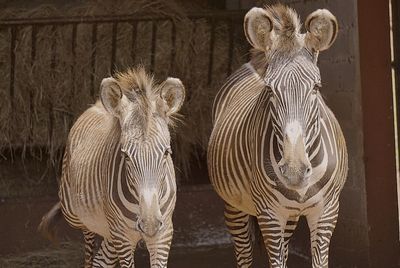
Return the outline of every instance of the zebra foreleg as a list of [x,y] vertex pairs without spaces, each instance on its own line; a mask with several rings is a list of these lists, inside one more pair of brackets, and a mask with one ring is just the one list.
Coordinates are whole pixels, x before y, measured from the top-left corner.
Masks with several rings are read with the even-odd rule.
[[289,245],[290,239],[296,229],[299,218],[298,216],[294,216],[296,217],[291,217],[287,220],[285,229],[284,234],[284,251],[285,263],[287,263],[287,261],[289,253]]
[[234,249],[237,263],[237,267],[251,267],[253,258],[253,247],[251,238],[250,227],[250,216],[247,214],[233,207],[228,204],[225,204],[225,222],[229,232],[232,237],[234,245]]
[[119,262],[121,268],[131,268],[135,267],[134,260],[134,252],[138,241],[133,242],[127,239],[123,234],[123,232],[112,232],[112,236],[111,237],[113,246],[116,253],[116,257],[118,258]]
[[159,232],[154,238],[147,239],[146,246],[149,252],[150,258],[150,264],[151,268],[163,268],[167,267],[168,258],[172,239],[173,235],[173,225],[171,221],[165,225],[164,229]]
[[258,221],[262,234],[265,245],[268,253],[270,265],[271,268],[286,268],[287,252],[287,243],[285,243],[285,228],[287,219],[281,219],[273,212],[269,210],[265,210],[257,217]]
[[328,268],[329,256],[329,247],[331,238],[336,225],[339,209],[339,203],[337,199],[324,206],[323,212],[320,216],[316,215],[311,215],[307,216],[307,219],[310,230],[311,245],[312,261],[312,268]]
[[103,240],[100,247],[95,256],[93,259],[93,268],[105,268],[103,267],[111,268],[116,267],[118,260],[117,254],[112,242],[108,239],[103,239]]

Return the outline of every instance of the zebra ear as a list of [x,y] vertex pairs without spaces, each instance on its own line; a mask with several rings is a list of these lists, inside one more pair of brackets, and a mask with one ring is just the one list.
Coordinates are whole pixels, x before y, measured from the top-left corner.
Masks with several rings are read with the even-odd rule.
[[266,51],[270,49],[272,45],[273,35],[274,37],[273,25],[272,21],[265,9],[261,8],[254,7],[245,15],[244,22],[244,30],[246,37],[248,41],[254,48],[262,51]]
[[161,99],[165,101],[167,108],[166,115],[169,116],[179,111],[184,101],[185,97],[185,89],[180,79],[170,77],[166,79],[162,85],[160,95]]
[[115,79],[111,77],[108,78],[104,78],[101,83],[100,88],[100,98],[102,102],[103,105],[108,112],[114,115],[118,115],[116,110],[120,102],[123,95],[120,87]]
[[305,45],[310,49],[315,52],[323,51],[329,48],[334,42],[337,36],[338,30],[338,23],[335,16],[329,11],[325,9],[318,9],[312,13],[308,16],[305,23],[305,27],[307,31],[305,39]]

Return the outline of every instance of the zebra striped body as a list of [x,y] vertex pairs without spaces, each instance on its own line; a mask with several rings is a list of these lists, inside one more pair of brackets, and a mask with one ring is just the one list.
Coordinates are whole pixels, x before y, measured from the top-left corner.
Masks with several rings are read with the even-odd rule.
[[[108,115],[99,102],[82,115],[71,130],[69,138],[69,143],[65,154],[59,195],[61,201],[63,213],[67,220],[72,226],[101,235],[104,239],[101,250],[107,250],[106,256],[115,255],[114,259],[99,255],[93,264],[94,266],[103,267],[116,264],[117,258],[121,258],[128,268],[133,265],[132,251],[142,237],[137,228],[137,219],[140,214],[139,197],[140,192],[129,185],[130,181],[126,175],[128,171],[126,161],[121,155],[119,123]],[[160,201],[162,216],[166,221],[162,230],[157,236],[146,241],[150,251],[154,248],[156,256],[152,267],[166,267],[168,252],[156,252],[164,247],[169,248],[173,232],[172,221],[172,213],[174,209],[176,197],[176,185],[172,159],[168,157],[167,170],[165,176],[165,187],[158,193]],[[109,243],[116,240],[120,240],[121,245],[113,247]],[[151,162],[153,155],[149,154],[145,160]],[[117,252],[125,249],[122,256],[117,256]],[[160,146],[161,156],[164,153]]]
[[[181,106],[184,95],[184,88],[178,79],[169,78],[160,86],[154,85],[151,77],[147,76],[143,69],[129,71],[125,74],[119,74],[117,79],[109,78],[103,80],[102,85],[101,100],[82,114],[71,129],[63,159],[62,174],[59,193],[62,212],[70,225],[83,231],[85,242],[85,267],[115,267],[118,263],[122,267],[134,267],[134,251],[139,240],[143,239],[149,251],[151,267],[166,267],[173,233],[172,215],[176,199],[176,183],[173,163],[171,158],[170,139],[168,127],[170,114],[175,113]],[[100,248],[95,248],[95,235],[100,235],[103,239]]]
[[[329,242],[336,224],[339,207],[338,199],[347,175],[347,153],[344,137],[336,118],[324,102],[318,90],[312,88],[320,83],[319,72],[308,49],[302,48],[289,55],[271,53],[265,65],[261,66],[258,62],[258,57],[266,57],[259,53],[254,56],[252,61],[244,65],[230,76],[216,97],[213,112],[213,128],[208,149],[208,166],[211,181],[216,191],[226,203],[225,217],[228,228],[233,237],[238,267],[250,267],[252,262],[251,226],[250,217],[255,216],[258,221],[269,256],[271,267],[286,267],[289,239],[295,228],[300,216],[306,216],[310,229],[313,260],[313,267],[328,267],[328,258]],[[297,159],[296,154],[302,147],[307,159]],[[284,166],[282,163],[288,154],[294,164]],[[287,149],[291,143],[296,144],[293,150]],[[295,174],[306,174],[301,176]]]

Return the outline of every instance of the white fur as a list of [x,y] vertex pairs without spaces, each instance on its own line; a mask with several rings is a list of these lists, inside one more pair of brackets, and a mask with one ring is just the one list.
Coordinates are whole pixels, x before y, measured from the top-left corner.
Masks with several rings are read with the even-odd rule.
[[299,121],[295,120],[287,124],[285,132],[288,138],[290,143],[293,145],[295,145],[297,141],[303,134],[302,127]]

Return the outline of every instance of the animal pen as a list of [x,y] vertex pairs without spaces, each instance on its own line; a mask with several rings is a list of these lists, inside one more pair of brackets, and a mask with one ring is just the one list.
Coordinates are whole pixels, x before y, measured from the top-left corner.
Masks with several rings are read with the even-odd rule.
[[[121,5],[100,5],[95,1],[83,7],[60,11],[48,6],[19,13],[4,11],[0,16],[0,149],[0,267],[68,267],[68,261],[81,265],[80,236],[64,224],[60,229],[61,246],[53,247],[36,233],[36,229],[41,217],[56,199],[60,162],[69,130],[76,118],[98,99],[100,82],[105,77],[139,64],[154,73],[157,81],[162,81],[167,77],[179,77],[186,88],[186,98],[173,139],[173,155],[178,183],[178,199],[174,217],[175,231],[170,267],[183,267],[189,263],[193,267],[232,267],[234,257],[229,238],[224,227],[223,204],[210,186],[206,166],[206,150],[212,125],[211,112],[215,95],[228,76],[250,59],[250,47],[243,33],[243,19],[247,9],[227,10],[228,3],[247,1],[225,1],[224,9],[179,8],[179,4],[171,1],[120,1]],[[389,21],[386,1],[307,0],[303,1],[283,1],[298,10],[302,19],[315,9],[325,7],[338,17],[339,27],[338,39],[330,51],[319,58],[324,88],[322,93],[342,126],[349,149],[349,177],[341,197],[341,210],[331,249],[331,267],[397,267],[399,240],[394,238],[399,232],[395,183],[392,178],[395,171],[392,153],[394,146],[389,104],[392,96],[387,92],[390,87],[390,52],[387,46]],[[309,262],[309,234],[305,221],[301,221],[291,244],[292,267],[312,266]],[[376,10],[378,19],[387,23],[370,25],[369,14]],[[371,30],[382,40],[378,49],[368,37]],[[381,85],[387,94],[374,92],[372,85]],[[265,254],[261,251],[254,254],[259,258],[265,263]],[[211,266],[204,258],[214,262],[218,266]],[[248,1],[253,5],[260,5],[260,1]],[[377,123],[382,131],[377,134]]]

